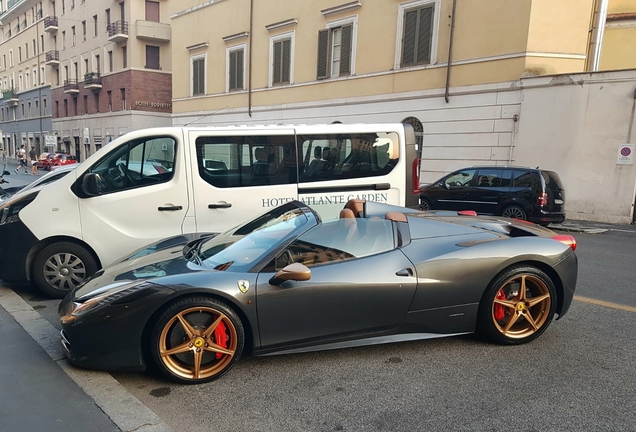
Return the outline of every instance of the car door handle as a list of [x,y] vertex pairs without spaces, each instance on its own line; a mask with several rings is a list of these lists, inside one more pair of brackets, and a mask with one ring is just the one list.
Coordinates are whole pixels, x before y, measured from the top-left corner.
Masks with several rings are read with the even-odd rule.
[[409,277],[413,276],[413,270],[410,268],[405,268],[395,272],[396,276]]
[[178,211],[183,209],[183,207],[182,206],[166,205],[167,206],[162,206],[158,207],[158,210],[161,211]]
[[233,207],[231,203],[217,203],[215,204],[209,204],[208,207],[210,209],[229,208]]

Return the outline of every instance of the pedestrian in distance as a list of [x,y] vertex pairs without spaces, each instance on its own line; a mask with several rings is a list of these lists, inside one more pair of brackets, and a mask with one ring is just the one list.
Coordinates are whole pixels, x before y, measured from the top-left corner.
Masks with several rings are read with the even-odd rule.
[[18,153],[19,166],[18,166],[15,171],[17,175],[19,172],[20,168],[24,168],[24,173],[28,175],[27,164],[27,156],[26,152],[25,145],[22,145]]
[[29,153],[30,162],[31,166],[31,175],[39,175],[39,173],[38,168],[36,164],[38,157],[35,147],[36,146],[32,146],[31,150]]

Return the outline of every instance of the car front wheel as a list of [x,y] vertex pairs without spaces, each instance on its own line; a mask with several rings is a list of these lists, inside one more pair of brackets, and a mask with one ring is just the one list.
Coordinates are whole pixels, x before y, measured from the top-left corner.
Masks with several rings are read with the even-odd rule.
[[180,299],[168,307],[159,317],[153,329],[150,342],[153,359],[160,371],[174,381],[187,384],[196,384],[212,381],[227,373],[240,357],[244,346],[244,329],[241,321],[233,309],[223,302],[209,297],[198,296]]
[[527,343],[539,337],[548,327],[554,316],[557,302],[556,289],[551,279],[542,271],[534,267],[525,265],[511,267],[500,274],[492,281],[481,300],[478,315],[478,330],[488,338],[498,343],[510,345]]
[[38,289],[47,296],[53,298],[63,298],[73,289],[81,284],[98,270],[98,265],[96,260],[86,248],[71,242],[58,242],[45,247],[36,257],[33,264],[33,279]]

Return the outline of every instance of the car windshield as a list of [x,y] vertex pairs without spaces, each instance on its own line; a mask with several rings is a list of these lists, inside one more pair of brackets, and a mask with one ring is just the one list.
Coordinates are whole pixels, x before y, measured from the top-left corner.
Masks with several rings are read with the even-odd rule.
[[261,216],[239,227],[202,242],[198,250],[198,258],[203,266],[223,271],[247,271],[263,257],[271,251],[284,239],[314,225],[303,211],[295,203],[289,203],[272,210]]

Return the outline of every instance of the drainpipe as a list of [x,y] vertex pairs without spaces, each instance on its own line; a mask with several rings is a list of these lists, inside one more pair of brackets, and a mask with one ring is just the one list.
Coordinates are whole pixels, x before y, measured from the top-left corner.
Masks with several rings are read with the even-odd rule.
[[254,1],[250,0],[250,12],[249,35],[249,40],[248,75],[248,113],[249,117],[252,117],[252,62],[252,58],[253,34],[253,7]]
[[596,0],[595,7],[593,25],[591,31],[592,33],[589,52],[588,67],[588,71],[595,72],[599,70],[604,32],[607,18],[608,0]]
[[452,51],[453,45],[455,24],[455,20],[456,4],[457,0],[453,0],[452,12],[451,19],[451,27],[450,34],[449,47],[447,67],[446,81],[445,92],[445,99],[446,103],[449,103],[449,97],[450,75],[451,71]]

